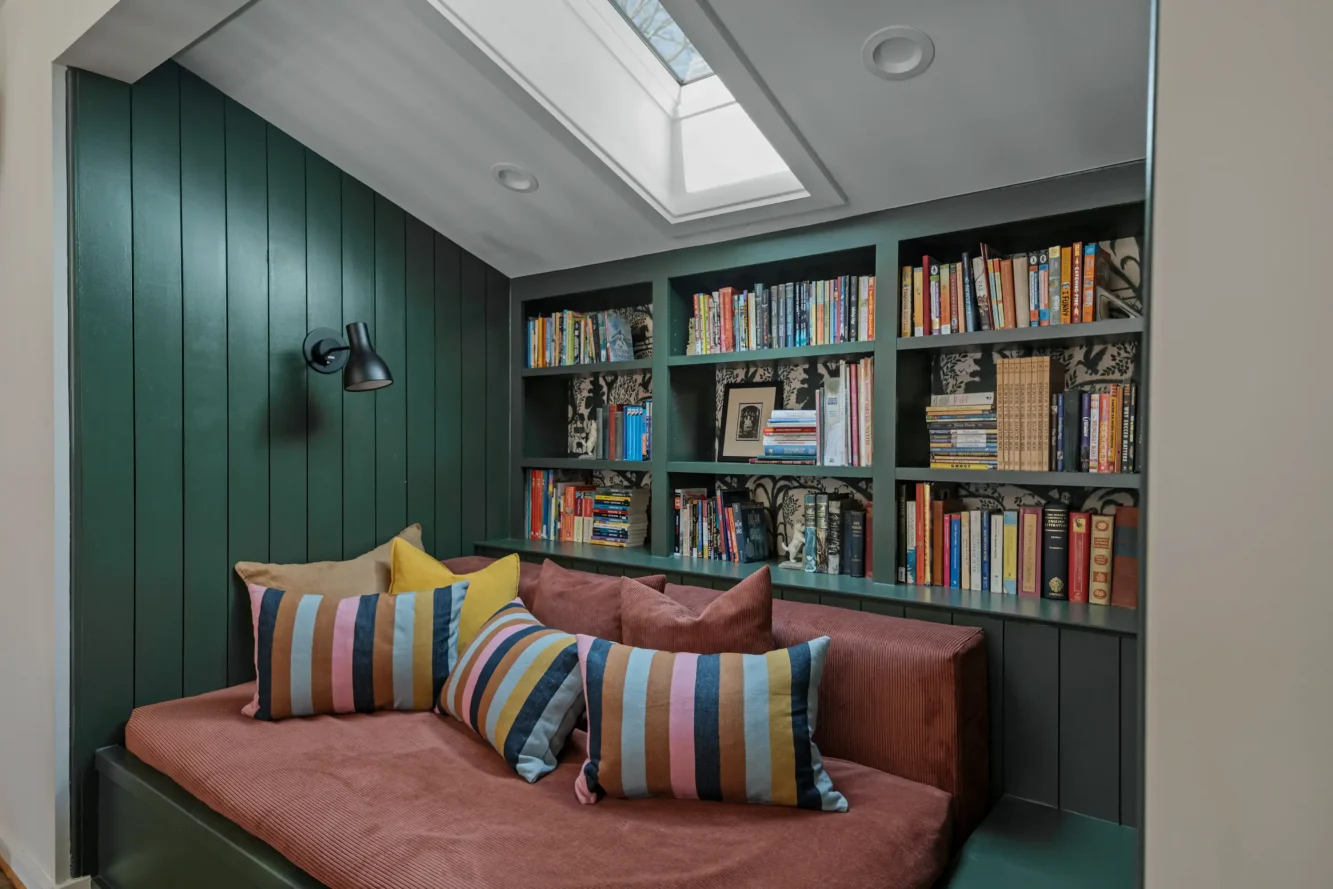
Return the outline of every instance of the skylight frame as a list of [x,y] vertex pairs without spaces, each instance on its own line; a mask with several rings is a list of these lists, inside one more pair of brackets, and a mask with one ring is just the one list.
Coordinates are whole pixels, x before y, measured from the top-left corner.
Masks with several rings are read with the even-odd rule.
[[687,78],[681,76],[630,16],[628,12],[618,0],[605,0],[615,11],[625,23],[680,87],[684,87],[717,76],[712,66],[670,13],[658,0],[645,0],[657,5],[660,12],[680,34],[686,45],[693,54],[694,58],[700,60],[707,67],[707,71]]

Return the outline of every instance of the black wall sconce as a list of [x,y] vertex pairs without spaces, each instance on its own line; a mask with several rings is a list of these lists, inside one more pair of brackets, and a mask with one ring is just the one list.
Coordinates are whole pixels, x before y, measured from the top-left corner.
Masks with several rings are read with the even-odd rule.
[[355,322],[346,325],[347,341],[345,346],[335,330],[324,328],[313,329],[307,336],[303,345],[303,354],[309,368],[323,374],[330,374],[343,370],[343,388],[349,392],[369,391],[391,385],[393,380],[390,370],[373,348],[366,323]]

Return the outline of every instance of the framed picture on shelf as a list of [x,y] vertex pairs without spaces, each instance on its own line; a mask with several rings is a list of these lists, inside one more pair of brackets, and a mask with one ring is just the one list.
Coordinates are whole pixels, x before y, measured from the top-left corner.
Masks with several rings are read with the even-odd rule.
[[781,381],[775,381],[727,384],[724,388],[722,422],[719,432],[718,460],[729,462],[748,462],[751,457],[763,456],[763,429],[772,413],[781,403]]

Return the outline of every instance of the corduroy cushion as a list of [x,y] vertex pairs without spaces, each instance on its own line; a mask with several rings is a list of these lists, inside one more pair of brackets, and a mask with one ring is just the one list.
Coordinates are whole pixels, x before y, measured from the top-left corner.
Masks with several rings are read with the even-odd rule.
[[[328,561],[299,564],[237,562],[235,571],[245,583],[300,594],[310,593],[338,599],[356,596],[389,593],[391,581],[392,540],[354,559],[343,561]],[[418,549],[422,548],[421,525],[414,524],[400,532],[395,539],[403,539]]]
[[531,609],[534,616],[545,625],[573,634],[581,633],[617,642],[622,641],[621,584],[640,584],[661,593],[667,584],[665,574],[631,579],[622,577],[597,575],[566,569],[547,559],[543,564]]
[[268,722],[293,717],[359,712],[366,713],[384,709],[430,710],[458,658],[458,624],[468,585],[466,580],[451,586],[392,595],[335,598],[288,592],[250,585],[257,683],[253,700],[242,712]]
[[391,594],[450,586],[461,581],[468,581],[468,592],[459,620],[459,647],[465,650],[476,636],[482,624],[518,595],[520,558],[514,553],[471,573],[458,575],[429,555],[399,539],[393,542]]
[[663,651],[703,654],[739,653],[756,655],[765,654],[775,648],[772,630],[772,586],[769,568],[765,566],[716,598],[697,614],[665,594],[649,590],[638,584],[621,586],[621,615],[624,645]]

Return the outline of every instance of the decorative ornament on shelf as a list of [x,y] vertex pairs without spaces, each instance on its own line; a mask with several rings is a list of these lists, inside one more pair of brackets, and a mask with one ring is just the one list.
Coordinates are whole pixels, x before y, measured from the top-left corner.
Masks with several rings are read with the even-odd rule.
[[793,531],[792,538],[789,542],[782,544],[780,548],[788,555],[788,560],[780,563],[779,567],[797,570],[803,570],[804,564],[801,554],[804,544],[804,532],[799,521]]

